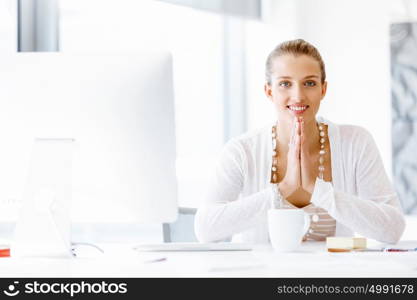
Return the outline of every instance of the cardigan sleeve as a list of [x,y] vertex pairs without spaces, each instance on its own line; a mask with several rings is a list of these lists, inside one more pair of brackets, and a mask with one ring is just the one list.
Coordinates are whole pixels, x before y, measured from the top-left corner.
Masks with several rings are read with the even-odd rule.
[[311,202],[320,207],[327,210],[332,217],[352,230],[364,236],[386,243],[394,243],[398,242],[405,228],[405,221],[399,201],[398,197],[386,174],[378,149],[371,135],[366,130],[362,130],[359,136],[352,151],[358,154],[355,160],[355,176],[351,179],[355,181],[357,195],[352,195],[335,189],[330,182],[324,182],[323,180],[317,179]]
[[233,235],[255,226],[265,218],[267,210],[273,207],[273,203],[275,196],[274,192],[272,188],[267,188],[244,198],[240,196],[243,186],[245,178],[245,166],[247,163],[243,147],[240,141],[232,139],[225,146],[216,167],[214,176],[209,184],[204,203],[199,208],[195,217],[195,232],[197,239],[201,242],[211,242],[225,240]]

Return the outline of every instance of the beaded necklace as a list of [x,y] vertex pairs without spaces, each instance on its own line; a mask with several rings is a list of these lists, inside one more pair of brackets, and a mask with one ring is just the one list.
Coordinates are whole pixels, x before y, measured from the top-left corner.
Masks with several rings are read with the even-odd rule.
[[[277,124],[272,127],[272,150],[273,148],[271,175],[270,183],[277,184],[278,182],[278,145],[277,128]],[[325,139],[324,124],[318,124],[319,134],[320,138],[319,163],[318,171],[319,173],[318,177],[323,180],[325,168],[323,164],[324,164],[324,156],[326,152],[324,144],[325,144]]]

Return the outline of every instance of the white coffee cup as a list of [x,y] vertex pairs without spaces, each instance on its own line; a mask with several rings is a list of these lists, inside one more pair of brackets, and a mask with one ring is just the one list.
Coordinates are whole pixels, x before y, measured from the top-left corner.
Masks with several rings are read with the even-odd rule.
[[303,236],[306,234],[310,226],[310,216],[301,209],[270,209],[268,212],[268,219],[269,235],[272,246],[276,251],[283,252],[290,252],[296,250],[301,244]]

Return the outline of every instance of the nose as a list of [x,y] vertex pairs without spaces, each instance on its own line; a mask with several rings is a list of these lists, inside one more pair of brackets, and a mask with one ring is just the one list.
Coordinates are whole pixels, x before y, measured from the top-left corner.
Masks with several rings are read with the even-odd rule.
[[304,91],[302,86],[298,84],[294,84],[291,90],[291,100],[293,100],[295,102],[301,102],[304,100],[305,94],[304,96]]

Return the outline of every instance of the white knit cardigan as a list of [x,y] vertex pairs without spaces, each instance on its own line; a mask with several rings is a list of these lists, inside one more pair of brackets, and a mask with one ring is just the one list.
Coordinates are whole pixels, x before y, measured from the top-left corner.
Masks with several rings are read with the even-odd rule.
[[[363,236],[387,243],[395,243],[400,239],[405,227],[405,221],[397,195],[387,176],[378,150],[371,134],[362,127],[350,125],[338,125],[317,116],[317,121],[328,124],[328,135],[331,151],[332,182],[327,182],[317,179],[311,201],[314,205],[325,209],[336,221],[336,236],[353,236],[355,232]],[[272,161],[271,125],[232,139],[225,146],[218,162],[215,173],[209,185],[203,205],[198,209],[195,219],[195,232],[198,239],[203,242],[219,241],[233,237],[233,241],[253,243],[268,243],[267,211],[273,207],[274,198],[273,185],[269,182]]]

